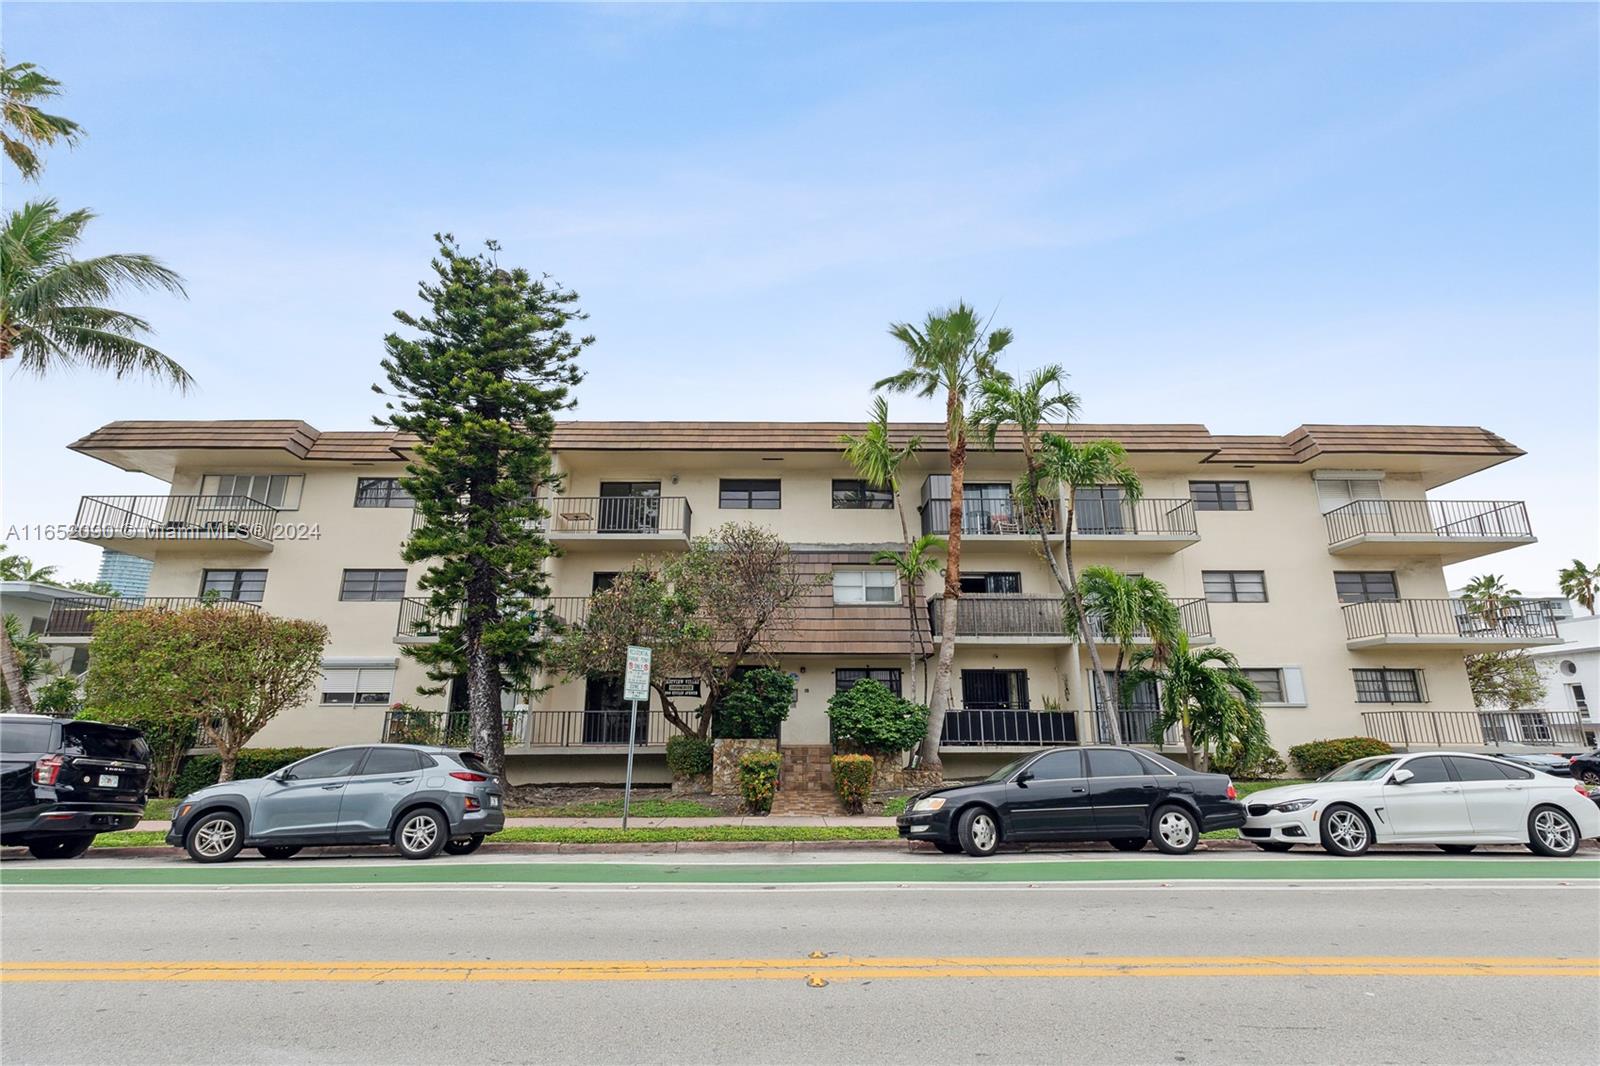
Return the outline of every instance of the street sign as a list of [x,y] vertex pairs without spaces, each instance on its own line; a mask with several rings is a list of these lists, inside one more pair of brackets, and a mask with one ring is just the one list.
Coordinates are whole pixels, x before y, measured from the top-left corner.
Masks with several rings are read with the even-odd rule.
[[647,701],[649,697],[649,682],[651,667],[651,649],[645,647],[629,646],[627,650],[623,697],[627,700]]
[[701,695],[701,683],[698,677],[670,677],[664,681],[665,694],[670,697],[697,697]]

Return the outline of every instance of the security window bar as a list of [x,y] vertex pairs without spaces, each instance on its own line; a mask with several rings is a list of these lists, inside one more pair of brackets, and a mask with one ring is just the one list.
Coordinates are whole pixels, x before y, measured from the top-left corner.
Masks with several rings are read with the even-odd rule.
[[415,505],[413,499],[401,486],[398,478],[358,478],[354,506],[361,508],[411,508]]
[[864,668],[841,668],[835,670],[835,692],[843,692],[848,690],[860,681],[868,679],[876,681],[882,684],[897,696],[901,696],[902,674],[900,668]]
[[1341,571],[1334,574],[1338,598],[1340,603],[1354,603],[1380,601],[1395,601],[1399,599],[1395,573],[1379,571]]
[[1189,486],[1194,509],[1201,511],[1247,511],[1253,508],[1249,481],[1190,481]]
[[877,488],[860,479],[832,479],[832,509],[891,509],[894,505],[894,498],[892,490],[885,488]]
[[719,507],[723,509],[779,509],[781,505],[781,483],[779,479],[721,479],[719,486]]
[[407,572],[403,569],[348,569],[343,572],[340,594],[340,601],[400,601],[404,596]]
[[1263,571],[1203,571],[1203,584],[1206,600],[1213,603],[1246,602],[1253,603],[1266,602],[1268,598]]
[[1413,669],[1382,669],[1358,669],[1352,670],[1358,703],[1422,703],[1427,701],[1421,671]]
[[268,571],[264,569],[205,569],[199,594],[202,600],[221,600],[258,603],[262,601]]

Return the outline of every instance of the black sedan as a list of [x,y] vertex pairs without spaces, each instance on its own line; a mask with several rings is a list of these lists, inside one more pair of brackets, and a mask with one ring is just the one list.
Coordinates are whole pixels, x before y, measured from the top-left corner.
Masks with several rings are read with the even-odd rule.
[[1570,761],[1568,757],[1551,754],[1495,752],[1496,757],[1525,767],[1555,776],[1566,777],[1571,775]]
[[1600,747],[1574,757],[1569,762],[1569,772],[1572,777],[1580,781],[1586,786],[1592,787],[1600,784]]
[[1120,850],[1137,851],[1149,840],[1168,855],[1192,852],[1203,832],[1243,826],[1247,815],[1226,775],[1197,772],[1154,753],[1121,747],[1055,748],[1022,756],[977,784],[944,787],[915,796],[897,820],[900,837],[933,843],[941,852],[988,856],[1003,842],[1108,841]]

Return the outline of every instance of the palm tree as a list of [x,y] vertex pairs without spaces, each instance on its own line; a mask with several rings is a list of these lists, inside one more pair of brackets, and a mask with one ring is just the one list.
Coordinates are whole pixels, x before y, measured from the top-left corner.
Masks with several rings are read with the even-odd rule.
[[[1136,503],[1142,494],[1142,484],[1138,476],[1126,463],[1126,450],[1114,440],[1097,440],[1078,445],[1065,437],[1049,432],[1042,434],[1036,483],[1023,485],[1024,501],[1053,493],[1061,499],[1063,506],[1061,529],[1063,558],[1066,570],[1064,577],[1052,564],[1052,570],[1071,609],[1078,633],[1091,633],[1079,589],[1072,551],[1072,534],[1075,517],[1076,490],[1105,484],[1118,486],[1129,503]],[[1097,683],[1104,696],[1105,733],[1113,744],[1122,744],[1118,717],[1119,693],[1110,685],[1095,640],[1087,640],[1086,644]]]
[[1593,616],[1595,608],[1597,596],[1597,586],[1600,586],[1600,563],[1591,569],[1576,558],[1572,562],[1572,566],[1560,570],[1558,577],[1560,590],[1563,595],[1575,601]]
[[1463,589],[1463,601],[1468,610],[1482,619],[1485,624],[1496,629],[1500,628],[1505,618],[1512,610],[1521,594],[1520,590],[1508,587],[1501,575],[1485,574],[1472,579]]
[[965,466],[969,428],[967,404],[979,381],[994,374],[996,357],[1012,340],[1011,330],[997,329],[985,334],[985,325],[973,309],[962,302],[952,309],[929,313],[921,327],[902,322],[891,325],[890,334],[904,346],[909,364],[905,370],[877,382],[873,388],[928,397],[943,394],[951,481],[943,615],[936,674],[930,704],[929,730],[921,751],[923,764],[933,770],[943,769],[938,750],[944,717],[950,702],[950,680],[956,637]]
[[[910,544],[904,552],[880,551],[873,556],[873,562],[894,566],[898,579],[905,585],[912,629],[912,643],[909,661],[911,684],[915,684],[916,669],[919,659],[926,655],[920,628],[920,593],[924,576],[939,571],[939,562],[933,555],[946,549],[946,539],[933,534],[923,534]],[[928,697],[924,685],[924,701]]]
[[52,145],[59,141],[71,145],[81,137],[82,131],[78,124],[64,117],[43,112],[35,103],[59,95],[60,83],[50,78],[31,63],[21,63],[6,67],[0,58],[0,139],[4,152],[25,180],[36,180],[42,165],[33,149]]
[[18,365],[39,374],[82,365],[120,377],[137,372],[162,377],[183,391],[193,382],[189,374],[175,361],[139,338],[151,331],[148,323],[137,316],[100,305],[123,289],[163,290],[184,296],[181,278],[150,255],[129,253],[111,254],[85,259],[73,259],[72,254],[93,214],[85,209],[62,214],[53,200],[25,204],[9,214],[0,236],[0,362],[16,358]]
[[0,544],[0,580],[27,581],[41,583],[50,583],[58,569],[54,566],[42,566],[35,564],[26,556],[6,553],[6,544]]
[[1142,637],[1147,638],[1154,654],[1152,661],[1159,668],[1184,631],[1179,613],[1161,582],[1142,575],[1130,576],[1105,566],[1089,566],[1084,569],[1078,585],[1090,629],[1085,639],[1116,644],[1118,651],[1112,678],[1119,678],[1135,642]]
[[864,482],[871,487],[891,490],[902,529],[902,539],[908,552],[913,544],[905,512],[900,480],[900,468],[913,459],[923,440],[921,436],[910,437],[904,444],[896,446],[891,439],[887,401],[881,396],[875,398],[870,419],[865,431],[858,436],[846,433],[840,434],[838,441],[844,448],[844,456]]
[[1203,771],[1218,753],[1227,754],[1236,765],[1247,765],[1264,754],[1270,742],[1260,708],[1260,693],[1243,673],[1234,654],[1218,647],[1192,653],[1186,634],[1179,633],[1175,645],[1166,651],[1164,660],[1159,648],[1144,648],[1136,652],[1122,688],[1129,693],[1145,682],[1158,685],[1160,710],[1150,732],[1149,743],[1157,744],[1168,729],[1179,726],[1190,764]]
[[48,649],[41,641],[39,635],[25,632],[16,615],[6,614],[0,627],[0,690],[0,708],[21,713],[35,713],[29,686],[38,678],[55,672]]

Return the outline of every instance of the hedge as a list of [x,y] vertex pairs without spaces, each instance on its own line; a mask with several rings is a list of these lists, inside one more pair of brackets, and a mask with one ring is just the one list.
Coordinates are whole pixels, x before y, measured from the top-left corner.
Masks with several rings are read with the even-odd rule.
[[781,724],[788,716],[795,697],[796,681],[787,674],[765,666],[748,671],[735,680],[721,699],[714,713],[713,733],[717,738],[738,739],[776,739]]
[[835,693],[828,701],[828,712],[834,741],[868,753],[890,754],[907,750],[920,744],[928,730],[929,708],[904,699],[876,680],[862,678],[845,691]]
[[684,779],[711,773],[713,768],[713,747],[710,741],[699,737],[679,734],[671,737],[667,740],[665,752],[667,767],[675,779]]
[[845,805],[849,813],[858,814],[862,812],[864,804],[870,794],[875,770],[875,763],[871,755],[833,755],[832,772],[836,792]]
[[[318,748],[297,747],[287,748],[242,749],[236,761],[234,779],[259,778],[324,749]],[[220,772],[220,758],[213,754],[190,756],[184,763],[178,775],[174,794],[180,798],[216,783]]]
[[1394,751],[1391,746],[1378,739],[1358,736],[1314,741],[1291,747],[1288,752],[1304,777],[1315,779],[1353,760],[1373,756],[1390,754]]
[[778,782],[781,757],[777,751],[751,751],[740,757],[738,774],[741,795],[746,809],[752,814],[766,814],[770,812]]

